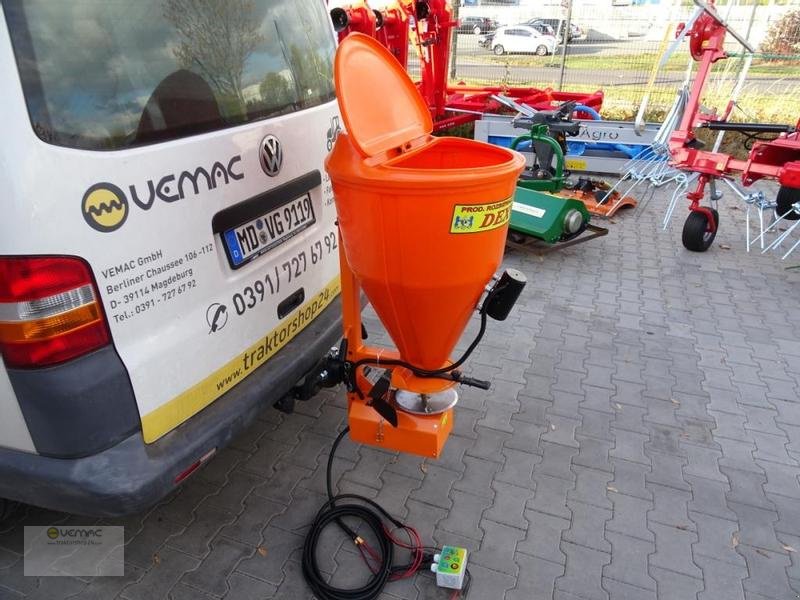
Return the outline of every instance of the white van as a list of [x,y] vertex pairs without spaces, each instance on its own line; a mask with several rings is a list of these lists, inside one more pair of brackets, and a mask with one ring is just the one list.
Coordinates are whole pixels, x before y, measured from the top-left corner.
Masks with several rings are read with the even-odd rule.
[[337,238],[332,191],[322,163],[340,127],[332,81],[333,33],[323,0],[235,0],[200,2],[185,0],[1,0],[0,55],[2,134],[0,141],[0,353],[0,497],[81,514],[116,515],[140,511],[161,498],[296,384],[341,337]]

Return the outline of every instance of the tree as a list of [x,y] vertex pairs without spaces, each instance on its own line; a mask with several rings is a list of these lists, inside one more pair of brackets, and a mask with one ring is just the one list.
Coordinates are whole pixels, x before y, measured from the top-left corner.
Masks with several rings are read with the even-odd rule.
[[165,0],[164,15],[177,32],[181,42],[173,52],[182,67],[201,73],[219,95],[222,104],[228,104],[231,100],[243,108],[242,79],[245,61],[263,40],[263,36],[258,32],[262,20],[255,16],[255,6],[253,0]]
[[765,54],[785,55],[788,57],[795,54],[800,54],[800,9],[786,14],[771,26],[768,33],[765,41],[762,45],[761,49]]
[[286,106],[294,101],[294,95],[291,84],[285,77],[278,73],[274,72],[270,72],[264,78],[260,84],[259,89],[262,100],[269,108],[280,108]]

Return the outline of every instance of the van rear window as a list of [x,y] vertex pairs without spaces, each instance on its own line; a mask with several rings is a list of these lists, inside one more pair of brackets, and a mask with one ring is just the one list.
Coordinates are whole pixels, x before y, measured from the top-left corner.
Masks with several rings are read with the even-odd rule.
[[134,147],[239,125],[315,106],[333,99],[332,64],[334,42],[324,0],[2,0],[31,121],[36,134],[47,143],[83,149],[112,150]]

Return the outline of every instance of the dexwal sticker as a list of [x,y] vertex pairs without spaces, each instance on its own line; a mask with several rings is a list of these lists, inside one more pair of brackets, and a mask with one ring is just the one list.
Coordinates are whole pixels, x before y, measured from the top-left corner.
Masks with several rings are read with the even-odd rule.
[[512,197],[501,201],[488,204],[470,205],[455,205],[450,229],[450,233],[473,233],[495,229],[505,225],[509,222],[511,211]]

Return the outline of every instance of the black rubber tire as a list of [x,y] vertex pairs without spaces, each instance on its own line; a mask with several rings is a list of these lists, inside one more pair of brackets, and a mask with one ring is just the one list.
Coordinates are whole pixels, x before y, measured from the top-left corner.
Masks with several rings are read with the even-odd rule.
[[536,49],[535,54],[538,56],[545,56],[548,54],[548,50],[546,46],[544,45],[539,45]]
[[503,46],[498,44],[493,47],[493,51],[495,55],[501,56],[501,55],[505,54],[505,50],[504,50]]
[[784,218],[787,220],[795,221],[800,219],[800,214],[791,210],[793,204],[800,202],[800,189],[782,186],[777,194],[776,201],[777,205],[775,209],[776,216],[781,216],[788,213]]
[[698,252],[704,252],[712,245],[719,227],[719,217],[718,212],[714,209],[710,209],[713,215],[716,223],[716,227],[714,232],[707,232],[707,217],[704,212],[692,211],[687,218],[684,225],[682,235],[682,243],[687,250]]

